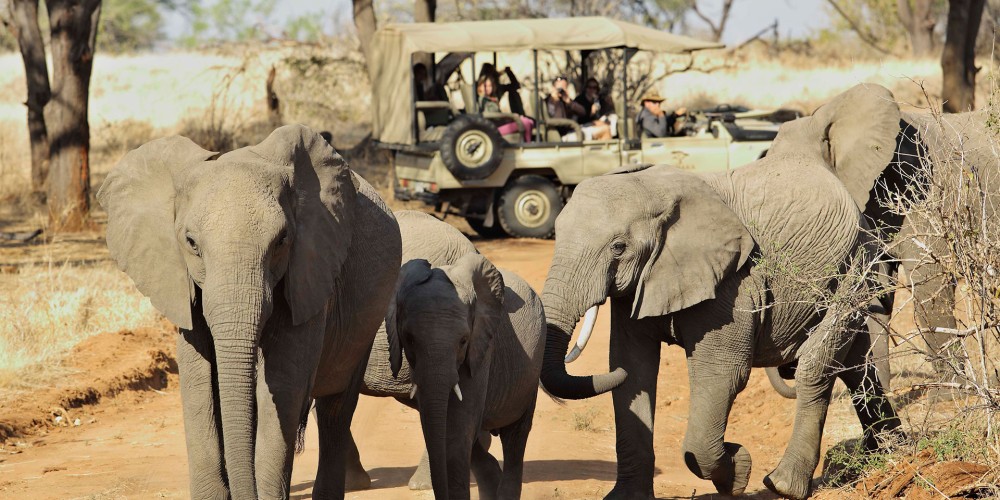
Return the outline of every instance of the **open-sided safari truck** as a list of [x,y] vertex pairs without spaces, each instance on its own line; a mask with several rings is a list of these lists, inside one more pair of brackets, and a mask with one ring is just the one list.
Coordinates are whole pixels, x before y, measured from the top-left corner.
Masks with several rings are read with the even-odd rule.
[[[683,53],[722,46],[607,18],[581,18],[390,24],[377,32],[367,60],[373,88],[373,135],[378,145],[394,151],[395,197],[402,200],[421,200],[441,212],[465,217],[473,229],[486,236],[510,235],[543,238],[553,236],[556,217],[578,182],[631,163],[665,163],[697,171],[723,170],[744,165],[762,156],[776,134],[777,126],[752,113],[703,113],[690,123],[686,136],[661,138],[641,137],[634,126],[636,110],[629,109],[628,62],[639,50],[669,53]],[[619,77],[624,93],[617,102],[618,126],[615,140],[577,140],[584,137],[577,122],[546,117],[538,63],[539,51],[576,51],[584,61],[588,52],[610,48],[609,55],[624,58]],[[497,52],[529,54],[533,59],[533,92],[512,90],[536,125],[529,142],[522,137],[523,125],[512,113],[482,113],[478,108],[475,89],[477,53],[480,61],[496,64]],[[413,72],[416,56],[430,62],[427,72],[436,83],[450,82],[450,88],[442,86],[448,100],[420,101]],[[517,132],[502,137],[497,127],[505,122],[517,123]],[[576,142],[566,142],[558,130],[573,129]],[[492,61],[484,61],[483,53],[492,53]]]

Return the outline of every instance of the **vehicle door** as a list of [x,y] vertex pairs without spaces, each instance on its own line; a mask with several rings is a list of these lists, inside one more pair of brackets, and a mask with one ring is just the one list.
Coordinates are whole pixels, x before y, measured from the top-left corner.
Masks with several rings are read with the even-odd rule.
[[719,122],[713,121],[708,127],[692,136],[669,137],[663,138],[651,138],[643,137],[641,141],[642,163],[667,164],[683,169],[701,172],[724,171],[728,168],[730,135]]

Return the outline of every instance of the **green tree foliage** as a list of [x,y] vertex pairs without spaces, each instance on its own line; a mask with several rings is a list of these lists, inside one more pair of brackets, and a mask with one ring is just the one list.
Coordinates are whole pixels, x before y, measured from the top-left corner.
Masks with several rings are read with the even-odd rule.
[[187,4],[191,19],[190,30],[177,41],[182,45],[190,47],[227,41],[237,41],[264,40],[270,36],[268,22],[275,10],[276,0],[215,0],[205,4],[193,0]]
[[161,8],[170,8],[172,5],[163,0],[102,0],[102,10],[99,22],[98,51],[103,52],[127,52],[151,49],[155,43],[163,39],[162,27],[163,23]]

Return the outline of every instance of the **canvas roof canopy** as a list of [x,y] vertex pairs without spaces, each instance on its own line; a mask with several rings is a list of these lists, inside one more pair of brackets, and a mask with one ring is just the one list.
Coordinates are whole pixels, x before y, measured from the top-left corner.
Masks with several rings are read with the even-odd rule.
[[372,84],[373,138],[384,143],[413,144],[412,127],[413,120],[411,71],[412,55],[417,52],[435,53],[446,52],[509,52],[529,50],[564,50],[569,51],[625,48],[672,53],[684,53],[702,49],[721,48],[722,44],[703,41],[617,20],[600,17],[571,18],[391,24],[377,31],[368,55],[369,74]]

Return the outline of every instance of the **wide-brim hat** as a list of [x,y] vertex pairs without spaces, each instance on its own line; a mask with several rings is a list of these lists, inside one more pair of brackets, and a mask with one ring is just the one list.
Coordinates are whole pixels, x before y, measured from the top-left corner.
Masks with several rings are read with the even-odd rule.
[[645,93],[640,99],[640,103],[646,101],[661,102],[666,99],[659,95],[658,91],[650,90]]

